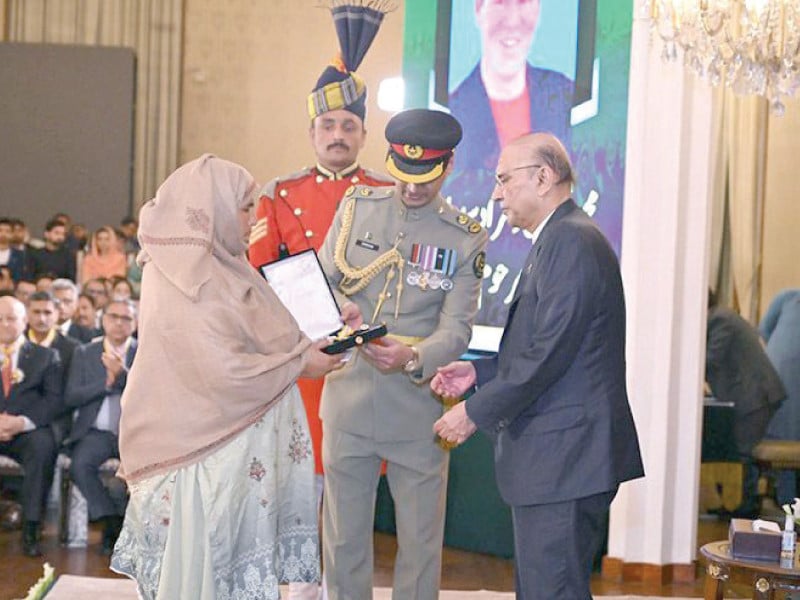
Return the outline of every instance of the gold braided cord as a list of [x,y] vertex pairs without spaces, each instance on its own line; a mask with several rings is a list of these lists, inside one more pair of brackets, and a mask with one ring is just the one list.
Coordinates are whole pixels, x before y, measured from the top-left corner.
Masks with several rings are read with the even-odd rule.
[[386,276],[386,282],[379,296],[372,320],[375,321],[386,298],[389,284],[396,274],[396,270],[399,274],[398,282],[396,286],[395,319],[398,318],[400,298],[403,288],[403,275],[405,260],[397,249],[401,239],[400,235],[392,248],[378,257],[367,266],[360,268],[351,267],[346,261],[345,255],[347,246],[352,228],[356,198],[351,197],[346,202],[342,217],[342,226],[336,241],[334,252],[334,264],[343,275],[339,288],[345,295],[350,296],[363,290],[384,270],[389,269]]

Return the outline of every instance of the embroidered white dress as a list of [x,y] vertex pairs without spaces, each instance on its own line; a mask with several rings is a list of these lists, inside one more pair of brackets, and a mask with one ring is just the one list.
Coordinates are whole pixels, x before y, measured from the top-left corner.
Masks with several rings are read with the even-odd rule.
[[283,398],[257,422],[219,450],[198,463],[140,481],[130,486],[130,497],[123,528],[112,557],[111,569],[137,580],[140,596],[146,600],[278,600],[280,596],[278,585],[287,581],[314,582],[320,579],[316,497],[314,493],[314,466],[310,439],[303,404],[296,386],[292,386]]

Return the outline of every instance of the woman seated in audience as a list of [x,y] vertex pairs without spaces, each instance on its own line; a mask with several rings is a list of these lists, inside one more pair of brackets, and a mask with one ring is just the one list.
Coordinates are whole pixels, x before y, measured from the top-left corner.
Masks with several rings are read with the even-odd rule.
[[127,257],[120,249],[120,245],[113,228],[105,226],[100,228],[93,234],[89,250],[84,256],[80,265],[80,281],[82,285],[90,280],[100,277],[110,278],[116,276],[125,277],[127,270]]
[[130,498],[123,528],[111,562],[112,569],[136,579],[140,598],[209,600],[223,598],[279,598],[278,583],[320,580],[312,450],[302,401],[295,382],[298,377],[320,377],[343,364],[340,359],[320,351],[325,342],[311,343],[265,281],[249,264],[245,257],[257,184],[244,168],[207,154],[174,171],[140,212],[143,274],[140,308],[139,347],[122,400],[120,428],[121,476],[129,482]]

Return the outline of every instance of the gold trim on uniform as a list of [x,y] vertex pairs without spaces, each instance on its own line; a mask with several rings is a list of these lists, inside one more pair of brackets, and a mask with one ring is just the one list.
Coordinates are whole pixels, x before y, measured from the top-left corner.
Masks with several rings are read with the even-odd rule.
[[354,193],[356,189],[355,185],[350,185],[345,192],[345,196],[350,196]]
[[394,162],[393,158],[390,153],[386,160],[386,168],[390,175],[401,181],[408,183],[427,183],[436,179],[442,175],[444,171],[444,163],[438,163],[428,172],[416,175],[407,173],[398,168]]
[[367,187],[363,187],[360,192],[363,197],[369,197],[373,193],[371,189]]

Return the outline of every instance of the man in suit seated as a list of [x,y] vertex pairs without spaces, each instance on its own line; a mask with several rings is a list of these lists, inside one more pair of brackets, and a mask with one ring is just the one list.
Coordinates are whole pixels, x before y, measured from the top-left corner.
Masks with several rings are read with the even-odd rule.
[[706,379],[715,397],[720,401],[733,403],[734,409],[734,422],[732,434],[741,460],[744,465],[743,500],[735,515],[750,518],[757,516],[759,511],[757,494],[758,472],[751,455],[753,449],[764,437],[771,418],[785,398],[786,392],[776,371],[766,353],[756,328],[735,312],[717,304],[714,294],[709,290],[708,301],[706,364]]
[[52,482],[57,454],[57,446],[50,424],[63,410],[62,387],[62,369],[57,351],[30,343],[24,336],[27,320],[25,306],[18,300],[9,296],[0,297],[0,351],[2,382],[0,389],[0,454],[8,456],[21,463],[25,473],[21,490],[21,499],[23,510],[23,552],[29,556],[41,556],[38,540],[44,504]]
[[78,305],[78,300],[79,292],[75,283],[67,279],[60,278],[53,281],[51,290],[58,303],[59,314],[58,317],[58,327],[63,335],[68,336],[77,340],[81,343],[89,343],[95,335],[95,330],[83,326],[77,323],[74,318]]
[[[57,300],[49,292],[39,291],[30,296],[27,307],[28,326],[27,335],[29,341],[40,346],[51,348],[58,351],[62,366],[62,383],[61,394],[63,395],[72,357],[75,350],[79,345],[78,341],[62,334],[56,325],[59,313]],[[72,422],[70,414],[66,413],[51,423],[57,444],[60,445],[68,433]]]
[[78,410],[68,442],[71,447],[71,459],[70,476],[87,500],[90,521],[102,520],[104,527],[101,552],[110,556],[120,531],[125,507],[119,507],[101,481],[99,467],[110,458],[119,458],[118,435],[121,396],[127,380],[127,374],[136,353],[136,340],[132,338],[136,317],[134,305],[129,300],[111,300],[104,310],[103,321],[104,337],[78,348],[75,352],[69,374],[65,397],[66,405]]

